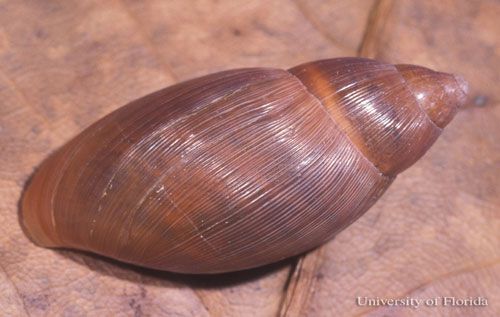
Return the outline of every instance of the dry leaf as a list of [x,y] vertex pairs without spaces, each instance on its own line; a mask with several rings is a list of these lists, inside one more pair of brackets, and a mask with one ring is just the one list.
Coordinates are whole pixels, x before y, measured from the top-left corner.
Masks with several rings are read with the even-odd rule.
[[[25,2],[0,0],[0,201],[0,311],[7,316],[103,315],[226,316],[354,316],[500,315],[500,124],[499,96],[500,40],[498,35],[500,10],[498,1],[279,1],[45,1]],[[237,67],[258,66],[290,67],[309,60],[358,54],[393,62],[414,63],[463,74],[472,84],[470,105],[460,113],[425,157],[398,178],[384,196],[367,214],[325,246],[308,254],[298,262],[294,259],[256,270],[213,276],[189,276],[145,270],[79,252],[42,249],[33,245],[23,234],[18,223],[18,202],[24,185],[36,166],[53,151],[95,120],[129,101],[178,81],[215,71]],[[471,308],[429,307],[410,308],[368,307],[356,305],[356,296],[387,298],[453,296],[460,298],[481,296],[488,299],[488,306]]]

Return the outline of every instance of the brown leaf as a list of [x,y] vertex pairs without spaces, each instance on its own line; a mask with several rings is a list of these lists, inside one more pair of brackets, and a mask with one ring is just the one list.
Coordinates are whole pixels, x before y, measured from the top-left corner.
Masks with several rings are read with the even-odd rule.
[[[280,1],[238,1],[216,2],[167,1],[42,1],[22,2],[7,0],[0,2],[0,227],[0,311],[7,316],[104,315],[228,316],[273,316],[278,315],[343,316],[500,315],[500,166],[498,89],[500,62],[500,40],[498,36],[500,9],[499,1]],[[95,256],[71,251],[46,250],[35,246],[22,234],[17,217],[18,203],[24,184],[36,166],[53,151],[96,119],[131,100],[178,81],[215,71],[237,67],[260,66],[290,67],[309,60],[355,54],[359,51],[363,55],[393,62],[413,63],[462,74],[472,83],[471,102],[450,125],[441,138],[423,159],[399,177],[380,201],[364,216],[331,242],[292,265],[294,259],[251,271],[211,276],[188,276],[140,269]],[[488,298],[488,307],[429,307],[411,308],[365,307],[356,305],[356,296],[387,298],[453,296],[460,298],[481,296]]]

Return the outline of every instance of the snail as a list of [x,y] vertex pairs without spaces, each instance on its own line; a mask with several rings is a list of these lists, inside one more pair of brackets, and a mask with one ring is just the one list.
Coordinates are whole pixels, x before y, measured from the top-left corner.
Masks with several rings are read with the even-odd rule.
[[39,246],[71,248],[88,251],[147,268],[186,273],[215,273],[242,270],[274,262],[311,250],[327,241],[366,212],[385,191],[398,174],[410,166],[426,152],[465,101],[468,86],[462,77],[405,64],[394,65],[369,59],[346,57],[309,62],[286,70],[271,68],[249,68],[224,71],[176,84],[127,104],[91,125],[44,161],[28,183],[21,201],[21,223],[27,236]]

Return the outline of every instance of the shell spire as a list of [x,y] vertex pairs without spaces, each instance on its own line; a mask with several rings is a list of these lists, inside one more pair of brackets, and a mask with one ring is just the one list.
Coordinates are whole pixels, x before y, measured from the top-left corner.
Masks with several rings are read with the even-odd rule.
[[442,129],[452,120],[458,109],[465,104],[466,98],[468,91],[468,84],[461,76],[438,72],[420,66],[403,64],[395,65],[403,77],[420,105],[425,111],[431,120]]
[[348,57],[310,62],[294,67],[288,71],[298,77],[312,95],[316,96],[329,113],[333,121],[374,165],[385,175],[394,176],[409,167],[427,151],[441,133],[441,129],[452,119],[458,109],[465,101],[467,90],[467,84],[461,77],[433,71],[423,67],[411,65],[393,65],[369,59]]

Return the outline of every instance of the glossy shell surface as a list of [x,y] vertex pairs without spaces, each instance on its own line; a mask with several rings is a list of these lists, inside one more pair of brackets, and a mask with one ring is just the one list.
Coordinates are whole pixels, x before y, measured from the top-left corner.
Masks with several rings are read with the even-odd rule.
[[411,65],[393,65],[360,58],[341,58],[306,63],[288,70],[256,68],[225,71],[177,84],[137,100],[113,112],[89,127],[52,155],[39,167],[27,188],[22,201],[22,218],[25,230],[32,240],[43,246],[82,249],[149,268],[190,273],[212,273],[239,270],[269,263],[309,250],[325,242],[360,216],[375,202],[391,183],[397,174],[415,162],[433,143],[465,98],[466,84],[461,78]]

